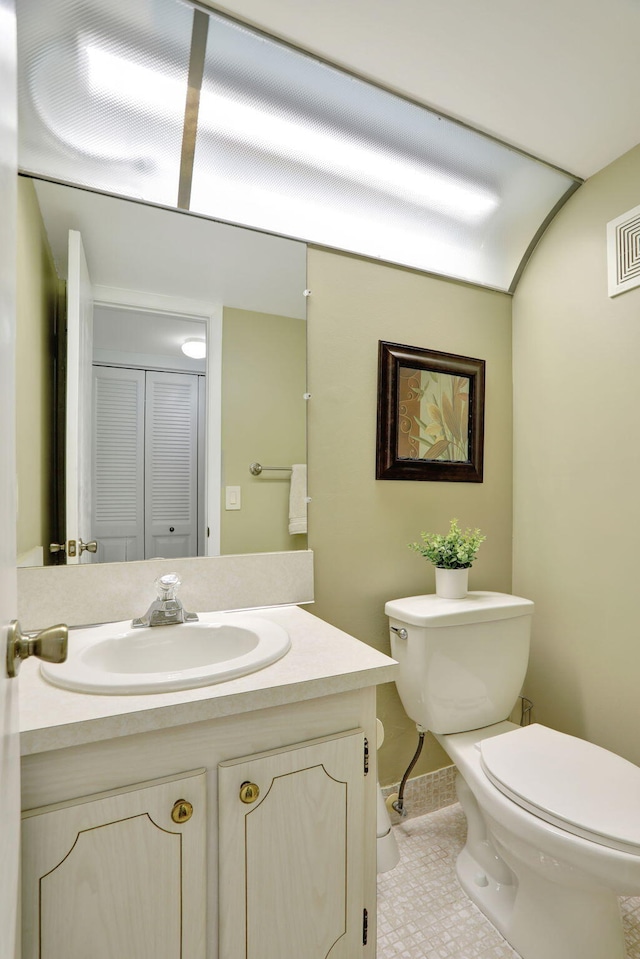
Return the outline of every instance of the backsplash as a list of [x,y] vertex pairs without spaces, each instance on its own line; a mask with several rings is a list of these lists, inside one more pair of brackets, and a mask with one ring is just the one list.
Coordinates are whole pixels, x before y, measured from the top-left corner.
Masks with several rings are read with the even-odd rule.
[[[408,780],[405,788],[404,799],[404,805],[407,820],[421,816],[457,802],[455,783],[457,770],[454,764]],[[400,783],[382,788],[382,792],[385,799],[392,794],[398,793]],[[392,826],[405,820],[393,810],[389,810]]]
[[313,602],[313,553],[308,550],[286,552],[233,555],[152,561],[18,569],[18,617],[24,630],[41,629],[59,622],[72,626],[130,619],[144,613],[156,595],[154,581],[159,575],[175,571],[183,581],[178,595],[188,611],[210,611]]

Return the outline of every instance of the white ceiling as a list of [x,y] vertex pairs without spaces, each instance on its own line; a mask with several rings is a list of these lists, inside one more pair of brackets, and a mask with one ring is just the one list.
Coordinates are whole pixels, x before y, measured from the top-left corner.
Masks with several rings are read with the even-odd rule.
[[35,180],[35,188],[58,274],[66,279],[69,228],[81,232],[92,283],[96,286],[130,290],[197,302],[304,319],[306,315],[306,245],[300,242],[218,223],[197,217],[48,182]]
[[194,318],[151,311],[142,311],[95,303],[93,314],[93,362],[118,363],[145,368],[157,367],[164,369],[203,373],[207,372],[205,361],[188,357],[181,351],[182,344],[190,338],[206,342],[207,332],[205,323]]
[[396,0],[325,0],[315,3],[301,3],[297,0],[229,0],[211,5],[398,92],[454,117],[585,179],[640,142],[640,113],[637,109],[638,52],[640,47],[640,0]]

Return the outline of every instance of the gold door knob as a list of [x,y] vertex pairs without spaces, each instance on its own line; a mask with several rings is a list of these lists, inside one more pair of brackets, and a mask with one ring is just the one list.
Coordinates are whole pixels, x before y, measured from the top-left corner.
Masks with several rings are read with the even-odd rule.
[[188,821],[192,817],[193,811],[193,807],[191,803],[181,798],[180,800],[176,801],[171,812],[171,817],[174,822],[180,824]]
[[244,782],[241,786],[239,796],[241,801],[246,804],[250,804],[257,800],[260,793],[260,789],[256,784],[249,782]]

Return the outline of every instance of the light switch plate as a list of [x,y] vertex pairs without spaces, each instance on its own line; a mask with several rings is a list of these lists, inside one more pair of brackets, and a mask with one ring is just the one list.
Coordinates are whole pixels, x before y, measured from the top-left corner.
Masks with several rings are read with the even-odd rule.
[[241,509],[241,486],[225,486],[225,510],[237,510]]

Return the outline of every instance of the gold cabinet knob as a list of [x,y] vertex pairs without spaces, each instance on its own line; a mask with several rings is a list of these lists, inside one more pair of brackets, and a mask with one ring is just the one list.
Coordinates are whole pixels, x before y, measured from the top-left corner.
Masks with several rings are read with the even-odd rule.
[[192,817],[193,811],[193,807],[191,803],[184,799],[180,799],[175,802],[171,813],[171,817],[174,822],[180,824],[188,821]]
[[260,793],[260,789],[256,784],[249,782],[244,782],[241,786],[239,796],[241,801],[246,804],[250,804],[257,800]]

